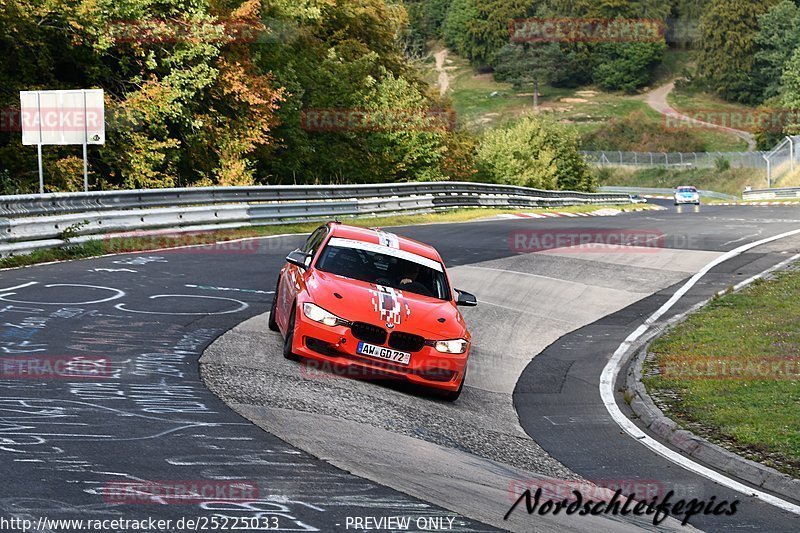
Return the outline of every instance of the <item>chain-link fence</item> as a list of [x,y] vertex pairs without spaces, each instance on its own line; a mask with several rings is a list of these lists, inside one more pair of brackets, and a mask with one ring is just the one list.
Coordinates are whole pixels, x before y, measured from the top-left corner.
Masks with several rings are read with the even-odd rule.
[[782,176],[789,172],[793,172],[797,168],[800,163],[800,136],[787,136],[774,148],[763,156],[766,165],[768,182],[768,188],[772,186]]
[[585,151],[581,152],[589,163],[598,166],[649,167],[683,169],[720,167],[725,160],[732,168],[766,169],[769,186],[773,185],[781,176],[800,168],[800,136],[784,137],[776,147],[769,151],[737,152],[699,152],[677,153],[650,152],[600,151]]
[[767,160],[763,157],[770,152],[699,152],[677,153],[606,151],[583,151],[582,154],[590,164],[601,166],[623,166],[673,168],[714,168],[723,160],[727,161],[731,167],[740,168],[767,168]]

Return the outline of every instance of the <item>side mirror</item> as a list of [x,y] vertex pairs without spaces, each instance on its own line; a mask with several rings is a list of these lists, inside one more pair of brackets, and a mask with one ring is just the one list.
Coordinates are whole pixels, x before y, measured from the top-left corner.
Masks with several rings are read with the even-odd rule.
[[286,260],[289,264],[295,265],[304,270],[308,268],[310,262],[311,256],[297,249],[291,252],[287,255]]
[[478,302],[476,297],[472,294],[455,288],[457,294],[456,305],[461,306],[477,306]]

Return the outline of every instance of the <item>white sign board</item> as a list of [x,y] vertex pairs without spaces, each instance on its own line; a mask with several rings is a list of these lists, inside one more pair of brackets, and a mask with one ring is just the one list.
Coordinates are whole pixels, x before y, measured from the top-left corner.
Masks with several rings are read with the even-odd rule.
[[69,145],[104,144],[105,137],[103,89],[85,89],[83,90],[20,91],[21,109],[22,141],[23,145]]

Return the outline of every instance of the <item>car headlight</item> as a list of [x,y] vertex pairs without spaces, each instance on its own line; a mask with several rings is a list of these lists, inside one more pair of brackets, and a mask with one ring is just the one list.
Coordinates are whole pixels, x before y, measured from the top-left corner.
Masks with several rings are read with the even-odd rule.
[[458,354],[464,353],[466,350],[468,345],[468,341],[461,339],[457,339],[453,340],[443,340],[435,342],[434,346],[437,351],[445,353]]
[[322,323],[328,326],[336,326],[344,323],[345,321],[339,317],[312,303],[308,302],[303,304],[303,311],[306,317],[314,321]]

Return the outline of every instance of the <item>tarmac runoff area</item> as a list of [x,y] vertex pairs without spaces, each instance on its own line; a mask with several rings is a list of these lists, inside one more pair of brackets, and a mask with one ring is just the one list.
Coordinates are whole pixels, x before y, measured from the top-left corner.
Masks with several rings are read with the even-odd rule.
[[[563,515],[529,516],[523,511],[502,520],[515,498],[509,493],[514,484],[545,482],[568,484],[581,479],[538,446],[520,427],[511,396],[520,374],[533,358],[558,338],[685,279],[719,256],[720,252],[644,247],[583,246],[518,255],[450,268],[454,285],[476,294],[481,304],[463,311],[474,340],[465,390],[457,403],[450,404],[398,386],[338,377],[312,370],[281,357],[281,336],[268,330],[266,313],[243,322],[216,340],[201,357],[201,373],[206,384],[232,408],[270,433],[340,468],[485,523],[516,531],[653,531],[652,517],[582,516],[578,518]],[[661,523],[658,530],[692,531],[671,518]]]

